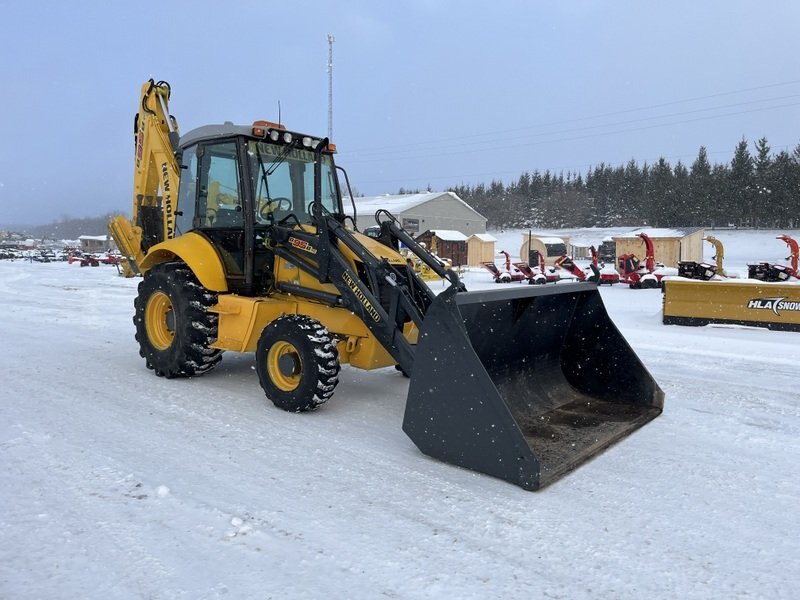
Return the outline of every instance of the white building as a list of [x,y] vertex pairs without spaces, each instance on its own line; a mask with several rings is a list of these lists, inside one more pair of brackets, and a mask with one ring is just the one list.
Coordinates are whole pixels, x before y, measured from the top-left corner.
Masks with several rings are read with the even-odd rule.
[[78,237],[81,246],[81,250],[85,252],[106,252],[115,248],[113,242],[108,235],[96,236],[82,235]]
[[[449,230],[461,232],[467,236],[478,233],[485,233],[487,219],[468,205],[453,192],[432,192],[416,194],[375,196],[355,198],[359,230],[375,225],[374,216],[377,210],[384,209],[392,213],[409,233],[415,236],[431,230]],[[352,215],[352,206],[346,198],[344,204],[345,212]]]

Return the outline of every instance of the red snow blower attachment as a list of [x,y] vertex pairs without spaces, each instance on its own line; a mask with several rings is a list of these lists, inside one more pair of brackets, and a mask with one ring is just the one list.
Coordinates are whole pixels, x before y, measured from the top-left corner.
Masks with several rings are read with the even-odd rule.
[[566,255],[557,258],[554,264],[558,267],[567,271],[580,281],[599,282],[600,276],[599,268],[593,263],[589,266],[592,272],[589,275],[575,263],[573,259]]
[[513,270],[509,254],[505,251],[500,251],[505,257],[505,270],[501,271],[497,266],[494,261],[486,261],[479,263],[491,273],[494,279],[495,283],[507,283],[523,281],[529,279],[527,271],[531,271],[526,263],[513,263]]
[[765,262],[748,264],[748,278],[771,282],[782,282],[789,281],[793,278],[800,278],[800,271],[798,267],[798,262],[800,255],[800,246],[797,241],[786,235],[781,235],[776,238],[785,242],[789,248],[791,254],[785,259],[791,261],[791,265],[782,265]]

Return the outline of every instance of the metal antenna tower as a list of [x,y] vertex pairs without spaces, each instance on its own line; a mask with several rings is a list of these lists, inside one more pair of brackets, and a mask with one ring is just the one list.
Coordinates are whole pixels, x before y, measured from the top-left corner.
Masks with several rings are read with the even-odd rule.
[[332,34],[328,34],[327,37],[329,48],[327,68],[328,78],[328,140],[332,139],[333,115],[333,44],[336,40]]

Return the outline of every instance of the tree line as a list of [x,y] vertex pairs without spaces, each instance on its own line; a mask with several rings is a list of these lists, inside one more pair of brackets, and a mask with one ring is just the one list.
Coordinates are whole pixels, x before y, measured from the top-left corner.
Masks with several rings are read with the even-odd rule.
[[39,240],[43,239],[58,240],[76,240],[82,235],[88,235],[99,236],[108,234],[108,221],[119,212],[94,217],[74,218],[63,215],[58,221],[45,225],[25,226],[20,233]]
[[517,181],[506,185],[499,181],[471,186],[463,185],[448,188],[487,218],[489,228],[545,228],[630,226],[647,225],[658,227],[700,226],[707,227],[731,226],[761,228],[800,228],[800,144],[790,153],[785,150],[773,153],[765,137],[755,143],[752,155],[745,139],[739,142],[729,164],[710,164],[705,146],[701,147],[694,162],[688,167],[680,161],[672,165],[663,157],[652,164],[629,161],[625,166],[613,166],[602,163],[592,168],[584,175],[580,173],[523,172]]
[[[800,228],[800,143],[790,152],[783,150],[773,154],[766,137],[755,141],[753,154],[744,138],[737,145],[729,164],[710,164],[705,146],[700,148],[697,156],[689,167],[679,161],[672,165],[663,157],[651,164],[630,160],[625,166],[612,166],[602,162],[585,173],[522,172],[517,181],[507,184],[494,180],[490,184],[462,185],[448,188],[487,218],[489,229],[639,226],[671,227],[692,226],[712,227],[727,226],[781,229]],[[29,235],[54,239],[74,239],[83,234],[100,235],[106,233],[111,213],[100,217],[75,219],[64,216],[57,223],[25,228]],[[421,191],[401,188],[398,193],[417,193]]]

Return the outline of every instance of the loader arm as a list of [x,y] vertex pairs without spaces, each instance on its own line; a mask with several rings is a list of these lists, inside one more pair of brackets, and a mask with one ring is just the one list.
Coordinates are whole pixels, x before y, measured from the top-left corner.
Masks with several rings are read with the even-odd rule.
[[455,271],[447,268],[444,263],[414,239],[400,224],[396,217],[387,210],[382,209],[375,212],[375,219],[381,228],[381,239],[390,246],[396,248],[402,243],[438,276],[448,281],[458,291],[466,291],[466,288]]
[[169,114],[168,103],[171,89],[166,82],[151,80],[142,85],[139,107],[134,119],[134,186],[131,221],[120,215],[113,218],[109,224],[109,230],[120,251],[126,256],[133,272],[138,273],[140,265],[150,247],[175,237],[175,220],[179,213],[176,204],[177,192],[180,180],[180,166],[177,154],[179,135],[177,120]]
[[[323,138],[316,148],[314,202],[312,210],[312,222],[317,232],[308,232],[301,227],[277,224],[268,232],[275,255],[284,258],[313,276],[316,281],[333,284],[340,295],[325,294],[286,283],[275,284],[279,291],[296,294],[346,308],[355,313],[407,375],[412,373],[415,353],[413,346],[404,335],[404,328],[409,321],[420,329],[435,296],[417,273],[402,258],[394,261],[377,257],[360,242],[355,234],[347,229],[339,218],[322,206],[320,183],[320,154],[329,142]],[[387,211],[378,211],[375,218],[381,227],[381,237],[389,248],[396,249],[398,242],[402,242],[423,262],[442,278],[450,281],[450,288],[441,294],[444,298],[466,289],[455,272],[446,268],[437,258],[418,243],[401,227],[396,218]],[[344,255],[344,247],[354,256],[355,265]]]
[[[334,285],[339,294],[329,294],[283,282],[275,283],[279,292],[293,294],[347,309],[357,315],[375,337],[406,373],[411,374],[414,361],[414,348],[404,336],[404,326],[409,322],[420,328],[434,295],[417,273],[404,262],[394,263],[385,258],[376,257],[348,230],[334,216],[323,209],[317,219],[319,234],[292,227],[276,226],[270,230],[270,240],[276,256],[283,258],[309,274],[317,281]],[[352,264],[341,250],[346,247],[355,258],[356,265]]]

